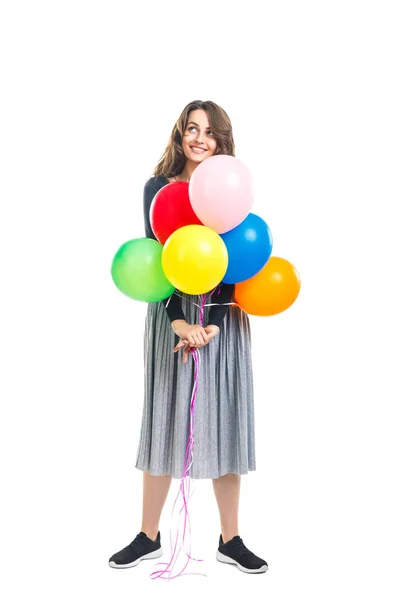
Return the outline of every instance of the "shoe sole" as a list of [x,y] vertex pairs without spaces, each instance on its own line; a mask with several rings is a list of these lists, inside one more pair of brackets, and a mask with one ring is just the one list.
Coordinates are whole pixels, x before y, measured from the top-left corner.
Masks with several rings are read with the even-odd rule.
[[243,572],[252,574],[255,573],[262,573],[267,571],[269,566],[265,565],[264,565],[258,569],[248,569],[244,567],[239,563],[233,559],[225,555],[218,551],[216,557],[218,561],[227,564],[233,564],[237,566]]
[[140,557],[135,561],[130,563],[124,564],[120,564],[116,563],[113,561],[109,561],[109,566],[113,568],[117,568],[119,569],[124,568],[128,568],[133,567],[138,565],[141,560],[153,559],[162,556],[163,553],[161,548],[157,550]]

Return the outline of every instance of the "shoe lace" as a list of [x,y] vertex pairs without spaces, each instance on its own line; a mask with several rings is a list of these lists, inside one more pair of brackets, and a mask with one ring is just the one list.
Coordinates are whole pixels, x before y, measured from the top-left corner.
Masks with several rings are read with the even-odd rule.
[[240,538],[235,538],[231,540],[230,544],[231,548],[238,552],[238,555],[241,557],[245,555],[246,554],[251,554],[250,550],[247,549],[244,544],[242,539],[239,537]]
[[144,532],[140,532],[136,537],[129,545],[130,547],[137,548],[137,549],[142,550],[148,538]]

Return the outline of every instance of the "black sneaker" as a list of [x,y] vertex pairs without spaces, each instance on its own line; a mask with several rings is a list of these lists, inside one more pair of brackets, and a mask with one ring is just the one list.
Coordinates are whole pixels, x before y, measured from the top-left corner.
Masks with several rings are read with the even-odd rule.
[[156,540],[157,541],[150,540],[144,532],[140,532],[132,542],[126,547],[112,556],[109,560],[109,566],[115,568],[126,568],[136,566],[141,560],[148,559],[153,559],[162,556],[163,553],[161,548],[160,539],[160,533],[159,531]]
[[236,536],[226,543],[223,543],[222,535],[220,535],[219,542],[219,548],[216,557],[218,561],[230,564],[234,564],[242,571],[248,573],[262,573],[268,570],[268,565],[266,561],[258,557],[246,548],[242,540],[239,536]]

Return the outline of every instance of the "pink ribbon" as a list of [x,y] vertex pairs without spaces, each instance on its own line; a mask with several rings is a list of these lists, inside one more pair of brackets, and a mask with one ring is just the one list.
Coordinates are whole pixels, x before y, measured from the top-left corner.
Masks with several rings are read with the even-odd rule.
[[[195,363],[194,376],[194,382],[192,394],[190,402],[190,416],[189,431],[185,455],[183,476],[181,480],[180,488],[172,509],[172,522],[176,503],[180,494],[182,494],[183,501],[183,505],[179,513],[178,522],[178,530],[176,535],[174,548],[172,551],[172,537],[170,529],[170,548],[172,556],[169,563],[160,562],[156,564],[166,565],[165,569],[153,572],[150,576],[153,579],[159,578],[168,579],[173,579],[182,575],[198,575],[207,576],[202,573],[184,573],[190,561],[203,562],[203,559],[197,559],[191,556],[189,547],[189,553],[185,551],[187,558],[186,563],[180,572],[175,575],[171,575],[178,557],[181,551],[181,546],[176,554],[179,532],[179,521],[183,510],[184,512],[184,523],[182,545],[185,544],[186,530],[187,524],[190,532],[190,522],[188,508],[188,504],[190,497],[190,478],[189,471],[192,465],[193,461],[194,431],[195,419],[195,403],[197,395],[199,380],[199,376],[200,354],[198,349],[192,348],[191,352]],[[203,326],[204,310],[207,300],[206,293],[199,296],[201,301],[199,316],[199,323]],[[211,291],[210,296],[214,293],[215,289]],[[165,576],[166,572],[169,575]]]

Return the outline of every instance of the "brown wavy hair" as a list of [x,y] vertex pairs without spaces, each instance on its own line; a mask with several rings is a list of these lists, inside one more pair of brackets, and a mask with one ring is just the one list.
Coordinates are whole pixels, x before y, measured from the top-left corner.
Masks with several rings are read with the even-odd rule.
[[180,173],[183,169],[187,159],[182,148],[182,137],[188,123],[189,117],[189,113],[194,110],[199,109],[206,111],[209,121],[210,128],[213,132],[213,137],[217,140],[217,145],[214,155],[221,154],[235,156],[235,148],[232,130],[232,125],[229,117],[225,111],[218,105],[211,101],[204,101],[196,100],[189,103],[183,110],[174,126],[167,146],[153,173],[154,176],[174,177]]

